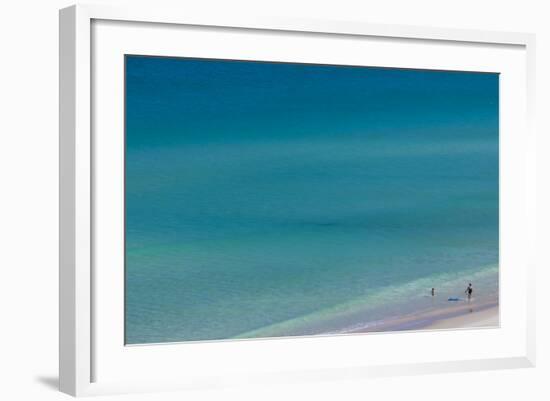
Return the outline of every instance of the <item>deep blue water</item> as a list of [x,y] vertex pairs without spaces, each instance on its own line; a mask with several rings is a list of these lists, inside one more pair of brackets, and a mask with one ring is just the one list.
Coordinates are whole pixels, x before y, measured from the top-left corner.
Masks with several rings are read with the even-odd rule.
[[431,286],[461,293],[464,282],[471,279],[482,294],[498,291],[498,74],[474,73],[126,56],[126,343],[141,343],[326,333],[417,310]]

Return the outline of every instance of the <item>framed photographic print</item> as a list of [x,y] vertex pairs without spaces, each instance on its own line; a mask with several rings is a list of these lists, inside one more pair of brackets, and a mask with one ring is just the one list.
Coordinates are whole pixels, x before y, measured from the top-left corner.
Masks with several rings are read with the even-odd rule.
[[534,43],[533,35],[336,22],[265,19],[244,20],[99,6],[75,6],[60,11],[60,243],[60,390],[75,395],[212,387],[251,382],[279,382],[531,366],[534,362],[534,262],[529,246],[534,237],[534,134],[531,129]]

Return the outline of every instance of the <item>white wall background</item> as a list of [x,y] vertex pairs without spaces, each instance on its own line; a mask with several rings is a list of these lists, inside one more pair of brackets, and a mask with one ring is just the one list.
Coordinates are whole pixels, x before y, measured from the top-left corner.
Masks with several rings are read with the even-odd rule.
[[[58,9],[73,4],[70,0],[14,0],[0,3],[0,329],[0,400],[57,400],[69,397],[57,392],[57,349],[58,178]],[[375,379],[353,382],[344,381],[271,388],[260,387],[196,393],[171,393],[105,397],[110,399],[153,400],[185,399],[192,400],[302,400],[428,399],[441,400],[522,399],[537,400],[550,399],[549,381],[550,377],[550,321],[548,287],[550,283],[550,259],[545,251],[550,245],[550,213],[547,209],[550,204],[550,148],[548,115],[550,111],[550,13],[546,1],[458,0],[337,0],[329,2],[319,0],[215,1],[157,0],[149,2],[160,8],[174,5],[204,12],[303,17],[433,26],[532,32],[537,34],[537,127],[539,138],[538,212],[539,216],[538,267],[538,367],[533,369]],[[124,4],[149,3],[136,0],[95,0],[96,3]]]

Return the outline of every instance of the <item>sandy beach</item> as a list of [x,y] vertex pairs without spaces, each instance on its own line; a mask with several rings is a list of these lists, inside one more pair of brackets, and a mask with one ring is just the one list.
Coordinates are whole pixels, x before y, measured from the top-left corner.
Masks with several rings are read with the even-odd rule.
[[497,306],[489,307],[488,308],[453,317],[436,320],[422,329],[441,329],[464,328],[489,327],[495,327],[499,326],[499,310]]
[[429,330],[452,329],[468,328],[499,327],[499,309],[497,301],[485,302],[487,303],[464,302],[441,309],[425,311],[379,322],[372,323],[368,326],[350,331],[354,333],[418,330]]

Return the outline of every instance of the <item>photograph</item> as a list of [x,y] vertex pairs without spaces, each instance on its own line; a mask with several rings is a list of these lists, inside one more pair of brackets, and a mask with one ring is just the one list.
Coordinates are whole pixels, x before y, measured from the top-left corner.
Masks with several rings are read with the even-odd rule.
[[499,328],[499,73],[267,61],[125,55],[124,65],[124,340],[126,345],[307,336],[347,335],[423,330]]

